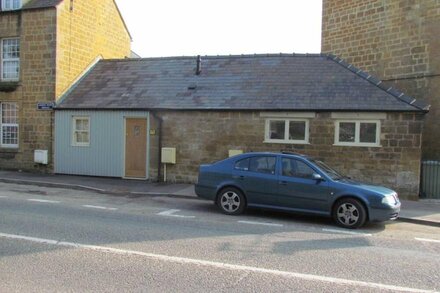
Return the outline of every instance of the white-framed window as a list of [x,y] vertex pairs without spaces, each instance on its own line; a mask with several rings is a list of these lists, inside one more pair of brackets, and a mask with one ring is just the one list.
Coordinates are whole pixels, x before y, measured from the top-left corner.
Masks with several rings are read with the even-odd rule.
[[16,103],[0,103],[0,146],[7,148],[18,148],[19,142],[19,135],[18,112],[18,107]]
[[335,122],[335,145],[348,146],[380,147],[380,134],[381,124],[380,120],[339,120]]
[[16,10],[21,8],[22,6],[22,1],[20,0],[2,0],[2,8],[1,6],[2,11]]
[[299,144],[309,144],[309,119],[291,119],[271,118],[267,118],[265,125],[265,143],[276,143]]
[[73,121],[72,134],[72,145],[75,146],[83,146],[85,147],[90,146],[90,117],[86,116],[74,116],[72,120]]
[[19,38],[8,38],[1,40],[1,49],[0,47],[1,55],[1,65],[0,63],[1,73],[0,78],[4,81],[19,81],[20,63],[20,42]]

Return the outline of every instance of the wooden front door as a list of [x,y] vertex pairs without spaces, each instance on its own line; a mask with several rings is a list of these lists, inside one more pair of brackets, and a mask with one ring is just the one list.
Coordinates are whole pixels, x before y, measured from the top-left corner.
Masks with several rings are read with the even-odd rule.
[[136,178],[146,178],[146,170],[147,136],[147,120],[144,118],[126,118],[126,129],[125,152],[125,177]]

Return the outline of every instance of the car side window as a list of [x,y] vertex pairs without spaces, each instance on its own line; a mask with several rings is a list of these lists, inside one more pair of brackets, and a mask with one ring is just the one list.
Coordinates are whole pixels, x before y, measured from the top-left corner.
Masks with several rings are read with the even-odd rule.
[[248,171],[249,169],[249,163],[250,159],[248,157],[247,159],[243,159],[236,162],[234,168],[234,169],[244,171]]
[[287,158],[282,158],[282,176],[295,177],[307,179],[311,179],[313,178],[313,174],[316,173],[312,168],[305,163],[299,160]]
[[254,157],[250,158],[249,170],[253,172],[263,173],[268,174],[275,174],[276,158],[275,156],[256,156],[258,157]]

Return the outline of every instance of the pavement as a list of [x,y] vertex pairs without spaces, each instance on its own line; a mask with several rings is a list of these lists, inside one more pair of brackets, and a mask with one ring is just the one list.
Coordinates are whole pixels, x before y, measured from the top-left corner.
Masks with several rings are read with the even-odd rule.
[[[197,199],[193,184],[158,183],[141,180],[132,180],[117,178],[66,175],[31,173],[15,171],[8,171],[0,170],[0,182],[20,184],[73,189],[93,191],[106,194],[130,196],[134,197],[147,196],[163,196],[180,198]],[[412,223],[440,227],[440,200],[432,199],[421,199],[416,201],[401,200],[402,204],[402,209],[398,220]]]

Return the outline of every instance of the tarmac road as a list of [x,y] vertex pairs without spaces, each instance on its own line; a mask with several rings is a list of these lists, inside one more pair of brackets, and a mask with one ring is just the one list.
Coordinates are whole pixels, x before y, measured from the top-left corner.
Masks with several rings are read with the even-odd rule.
[[396,222],[369,224],[365,228],[353,231],[340,229],[327,219],[252,210],[241,216],[235,217],[222,215],[211,202],[163,197],[143,197],[135,198],[112,196],[80,191],[9,184],[0,184],[0,292],[82,291],[215,292],[315,292],[355,291],[364,292],[389,291],[440,291],[440,228]]

